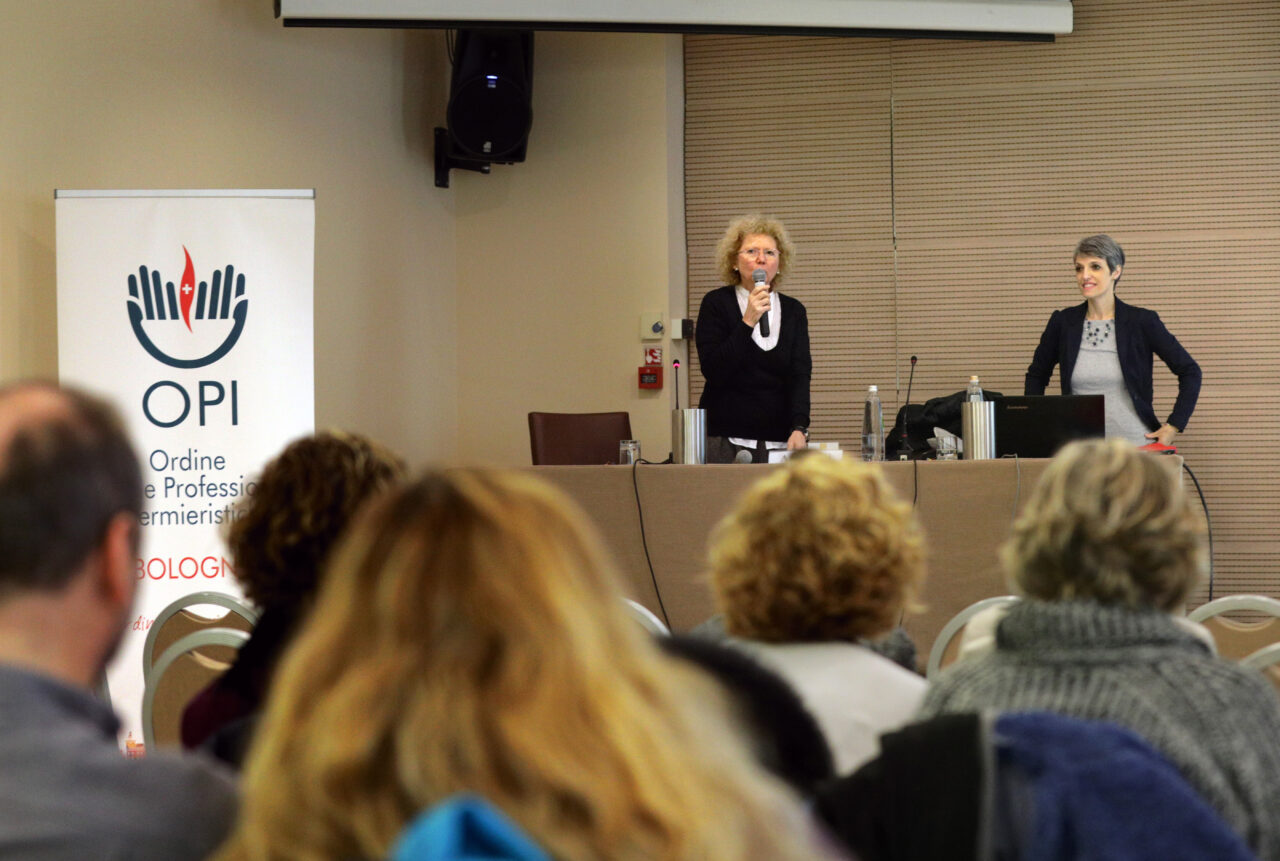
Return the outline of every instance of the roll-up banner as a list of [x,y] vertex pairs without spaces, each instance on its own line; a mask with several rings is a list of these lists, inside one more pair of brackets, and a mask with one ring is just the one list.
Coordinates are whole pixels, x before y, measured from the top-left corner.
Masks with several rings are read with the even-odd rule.
[[140,550],[135,564],[139,588],[127,631],[107,674],[111,702],[123,719],[122,739],[142,740],[143,644],[153,620],[173,600],[202,590],[240,595],[223,537],[239,499],[253,494],[256,474],[288,442],[314,430],[313,316],[314,198],[313,190],[59,191],[55,194],[59,379],[109,398],[124,415],[143,467],[144,495]]

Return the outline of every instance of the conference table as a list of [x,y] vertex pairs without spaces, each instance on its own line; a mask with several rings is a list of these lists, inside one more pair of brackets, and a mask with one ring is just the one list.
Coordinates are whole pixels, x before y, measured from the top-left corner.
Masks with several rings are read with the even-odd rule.
[[[633,466],[532,466],[535,473],[568,493],[596,525],[619,568],[630,596],[665,618],[673,631],[688,631],[716,613],[706,573],[707,538],[749,485],[779,465],[696,465],[640,464]],[[912,501],[928,544],[928,571],[917,612],[908,613],[903,624],[916,643],[923,663],[938,632],[959,610],[980,599],[1010,592],[998,563],[998,547],[1007,535],[1011,522],[1049,461],[1045,459],[888,461],[878,466],[904,500]],[[1180,467],[1181,457],[1166,457],[1172,469]]]

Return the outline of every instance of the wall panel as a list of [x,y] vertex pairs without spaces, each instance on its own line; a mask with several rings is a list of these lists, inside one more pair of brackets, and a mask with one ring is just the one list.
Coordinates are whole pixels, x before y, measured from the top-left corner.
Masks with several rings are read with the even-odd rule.
[[[812,426],[815,439],[852,440],[847,431],[860,421],[862,395],[849,396],[892,376],[895,351],[889,91],[889,41],[862,40],[866,51],[849,51],[844,40],[711,36],[686,39],[686,218],[690,315],[695,317],[703,295],[720,285],[715,263],[715,247],[730,219],[753,211],[782,217],[799,249],[795,266],[780,289],[804,302],[809,313],[812,352],[823,360],[815,364],[812,388]],[[691,391],[695,403],[703,384],[694,352]]]
[[[886,393],[886,414],[897,408],[911,354],[920,356],[913,401],[954,392],[975,372],[989,389],[1020,394],[1027,364],[1050,311],[1079,302],[1069,251],[1084,234],[1109,232],[1124,245],[1129,260],[1117,295],[1156,311],[1204,368],[1204,389],[1190,425],[1177,444],[1205,490],[1215,535],[1216,591],[1280,592],[1280,545],[1271,534],[1280,504],[1280,309],[1275,286],[1280,260],[1280,7],[1270,0],[1225,0],[1213,4],[1175,0],[1079,0],[1074,33],[1051,44],[906,40],[790,40],[781,51],[764,39],[686,37],[687,140],[698,144],[687,160],[691,315],[709,283],[710,249],[729,215],[748,208],[774,211],[794,226],[802,263],[787,288],[808,304],[815,337],[814,434],[852,446],[859,434],[861,393],[874,382]],[[762,122],[748,138],[735,137],[730,117],[714,117],[712,106],[741,98],[788,122]],[[1176,380],[1157,366],[1156,413],[1166,415],[1176,394]],[[765,183],[741,183],[738,169],[745,157]]]

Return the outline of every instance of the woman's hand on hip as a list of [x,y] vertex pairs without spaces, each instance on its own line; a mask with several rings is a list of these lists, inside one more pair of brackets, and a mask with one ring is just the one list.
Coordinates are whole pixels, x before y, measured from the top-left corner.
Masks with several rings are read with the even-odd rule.
[[1145,434],[1146,438],[1160,443],[1164,445],[1172,445],[1172,442],[1179,432],[1173,425],[1166,423],[1156,430]]

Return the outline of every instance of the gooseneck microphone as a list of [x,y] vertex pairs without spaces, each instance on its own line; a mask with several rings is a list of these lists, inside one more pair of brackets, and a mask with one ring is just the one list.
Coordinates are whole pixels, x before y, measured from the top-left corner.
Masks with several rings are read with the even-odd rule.
[[[769,312],[767,309],[759,321],[759,327],[761,336],[767,338],[770,336]],[[756,268],[753,273],[753,280],[756,286],[764,285],[767,281],[767,271],[763,268]]]
[[910,397],[913,381],[915,368],[917,361],[917,356],[913,354],[910,358],[910,369],[908,389],[903,407],[900,454],[905,454],[909,460],[912,450],[908,440],[907,425],[907,418],[908,414],[907,409],[910,403]]
[[909,404],[914,375],[914,371],[917,363],[917,356],[913,354],[910,358],[910,368],[908,388],[904,405]]

